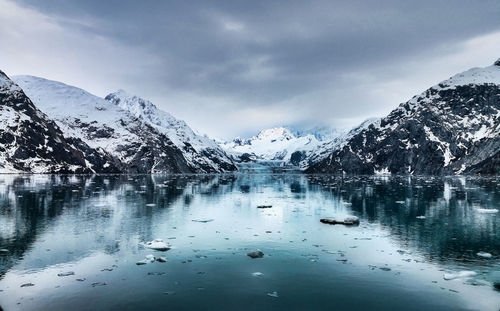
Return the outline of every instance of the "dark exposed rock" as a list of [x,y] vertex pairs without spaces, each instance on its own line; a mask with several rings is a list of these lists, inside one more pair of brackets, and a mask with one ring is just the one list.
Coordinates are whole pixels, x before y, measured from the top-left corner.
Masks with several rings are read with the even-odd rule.
[[258,205],[257,208],[261,209],[272,208],[272,205]]
[[261,258],[265,255],[264,254],[262,251],[258,250],[255,251],[247,253],[247,256],[251,257],[252,259]]
[[291,154],[290,161],[292,165],[299,166],[300,162],[306,159],[306,152],[304,151],[296,151]]
[[243,153],[236,159],[238,162],[245,163],[252,162],[256,160],[256,156],[254,154],[244,153]]
[[320,219],[320,222],[323,223],[333,225],[338,225],[336,224],[345,225],[351,225],[349,226],[355,225],[359,225],[359,218],[355,216],[348,216],[341,220],[337,220],[333,218],[326,218]]

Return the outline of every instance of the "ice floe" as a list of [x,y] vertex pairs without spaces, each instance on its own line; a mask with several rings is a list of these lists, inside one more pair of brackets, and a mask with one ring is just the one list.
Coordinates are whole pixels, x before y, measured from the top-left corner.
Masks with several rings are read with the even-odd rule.
[[479,251],[476,255],[483,258],[492,258],[492,254],[487,252],[480,251],[480,253]]
[[458,271],[460,272],[452,273],[446,273],[443,275],[443,279],[446,280],[460,279],[465,278],[469,278],[477,275],[477,273],[473,271]]
[[475,208],[476,212],[480,213],[484,213],[489,214],[498,213],[498,209],[491,209],[479,208]]
[[152,241],[150,241],[143,244],[146,248],[148,248],[160,251],[166,251],[170,249],[171,249],[171,247],[161,239],[155,239]]

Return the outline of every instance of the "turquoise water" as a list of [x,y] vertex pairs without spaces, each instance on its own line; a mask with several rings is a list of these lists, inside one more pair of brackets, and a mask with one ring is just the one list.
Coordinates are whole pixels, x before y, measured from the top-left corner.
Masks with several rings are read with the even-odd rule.
[[[352,177],[314,176],[267,171],[256,174],[249,171],[233,175],[170,176],[166,175],[81,176],[1,175],[0,181],[0,306],[6,310],[181,310],[500,310],[500,292],[493,286],[500,282],[500,213],[484,213],[483,209],[500,209],[500,178],[430,177]],[[354,214],[360,218],[360,226],[323,225],[319,220],[325,217],[341,217]],[[145,248],[142,243],[157,238],[172,245],[166,253]],[[475,276],[446,280],[443,275],[472,270]],[[135,264],[150,254],[167,259],[164,263],[155,261],[142,265]],[[245,254],[259,248],[265,256],[254,260]],[[491,254],[491,258],[477,256],[478,251]],[[260,210],[257,205],[273,205]]]

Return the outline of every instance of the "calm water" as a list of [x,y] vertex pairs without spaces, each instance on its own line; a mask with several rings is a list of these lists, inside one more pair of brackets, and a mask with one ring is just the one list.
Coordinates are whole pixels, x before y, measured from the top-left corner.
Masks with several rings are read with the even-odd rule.
[[[494,282],[500,282],[500,214],[480,213],[477,208],[500,209],[500,178],[358,177],[305,176],[300,174],[263,172],[256,174],[246,172],[234,175],[212,176],[0,176],[0,306],[6,310],[350,310],[500,310],[500,292],[494,289]],[[333,226],[320,223],[322,217],[340,217],[347,214],[358,215],[362,223],[358,227]],[[161,252],[144,248],[141,243],[159,237],[172,245],[172,250]],[[474,277],[445,280],[442,275],[466,270],[477,272]],[[135,265],[149,254],[165,257],[168,261]],[[253,260],[245,254],[256,249],[263,250],[265,257]],[[477,255],[480,251],[492,254],[492,258],[484,258]],[[272,205],[271,209],[257,209],[261,204]],[[57,276],[67,272],[75,273],[67,276]]]

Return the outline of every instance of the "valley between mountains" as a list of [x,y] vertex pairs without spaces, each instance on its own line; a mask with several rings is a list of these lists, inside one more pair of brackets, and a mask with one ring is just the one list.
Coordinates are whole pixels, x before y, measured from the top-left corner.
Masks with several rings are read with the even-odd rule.
[[220,173],[234,172],[243,163],[291,167],[310,173],[347,174],[498,174],[500,170],[500,59],[491,66],[467,70],[437,84],[401,104],[383,118],[371,118],[351,129],[278,127],[262,130],[258,135],[248,138],[237,137],[231,141],[214,140],[196,132],[185,122],[176,118],[147,100],[120,90],[101,98],[77,87],[33,76],[8,76],[0,70],[0,173]]

